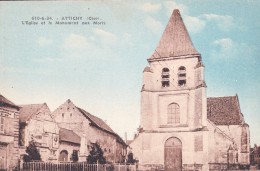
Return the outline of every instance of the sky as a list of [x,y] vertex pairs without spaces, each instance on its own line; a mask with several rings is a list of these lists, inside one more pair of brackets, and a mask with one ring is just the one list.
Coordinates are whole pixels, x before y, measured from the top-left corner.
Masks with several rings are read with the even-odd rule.
[[[221,0],[217,1],[209,0],[144,1],[116,0],[104,1],[40,1],[0,2],[0,93],[16,104],[34,104],[46,102],[52,111],[69,99],[77,106],[105,120],[109,126],[123,138],[126,131],[128,139],[132,139],[140,123],[140,92],[142,85],[142,70],[148,65],[147,60],[152,54],[157,45],[174,8],[179,9],[189,32],[195,48],[201,53],[203,62],[205,66],[205,75],[208,97],[231,96],[238,95],[241,109],[246,121],[250,126],[251,145],[256,144],[260,145],[260,60],[259,56],[260,42],[260,1],[254,0],[237,0],[231,1]],[[55,24],[56,21],[62,22],[68,20],[61,20],[69,17],[82,17],[78,24],[70,25]],[[82,26],[81,22],[90,22]],[[94,20],[100,24],[93,24]]]

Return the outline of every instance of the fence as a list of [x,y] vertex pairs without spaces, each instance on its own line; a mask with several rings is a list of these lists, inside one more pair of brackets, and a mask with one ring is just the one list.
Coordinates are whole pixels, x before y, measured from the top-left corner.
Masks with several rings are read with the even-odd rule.
[[37,162],[26,162],[24,163],[23,164],[23,168],[19,169],[22,171],[136,171],[136,165],[118,164],[89,164],[86,162],[71,162],[57,163]]
[[250,169],[250,165],[248,164],[234,164],[218,163],[209,163],[209,171],[218,171],[227,170],[229,171],[238,170],[236,171],[241,170],[248,170]]
[[[25,162],[27,163],[23,163],[23,167],[19,170],[22,171],[163,171],[165,166],[161,165],[155,165],[151,164],[147,165],[132,165],[115,163],[113,164],[89,164],[86,162],[64,162],[60,163],[36,162]],[[249,165],[230,164],[216,163],[210,163],[209,166],[209,171],[230,171],[247,170],[249,169]],[[202,165],[196,164],[194,165],[190,165],[184,164],[182,170],[185,171],[190,170],[188,171],[202,170]]]

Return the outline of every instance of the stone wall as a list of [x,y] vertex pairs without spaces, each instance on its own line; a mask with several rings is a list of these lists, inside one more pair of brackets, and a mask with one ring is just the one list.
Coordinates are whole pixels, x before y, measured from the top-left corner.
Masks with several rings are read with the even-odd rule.
[[[18,147],[19,139],[19,118],[18,109],[1,106],[0,109],[0,114],[3,119],[4,119],[3,123],[4,131],[0,132],[0,136],[1,152],[1,157],[5,157],[0,160],[4,160],[4,167],[11,169],[12,168],[18,167],[19,153],[19,145]],[[6,155],[3,153],[2,152],[6,152]]]
[[237,147],[238,153],[238,162],[241,164],[249,164],[250,162],[250,155],[249,150],[250,146],[249,129],[248,125],[246,124],[242,125],[233,125],[217,126],[233,139]]
[[[28,146],[30,141],[32,141],[36,142],[37,147],[39,150],[41,157],[42,161],[50,161],[57,160],[57,156],[56,158],[55,155],[58,149],[58,145],[59,129],[58,125],[53,118],[52,119],[51,113],[47,105],[43,103],[43,105],[39,110],[37,114],[36,113],[31,116],[26,122],[27,123],[22,123],[19,125],[24,125],[24,128],[20,129],[20,135],[22,135],[23,140],[19,140],[24,143],[19,143],[25,147],[27,147]],[[26,153],[21,154],[22,155]]]
[[125,147],[124,147],[118,142],[117,141],[117,136],[114,134],[104,130],[92,124],[90,120],[80,112],[76,106],[69,100],[62,105],[54,111],[52,115],[54,116],[56,121],[60,127],[67,129],[73,130],[75,133],[81,137],[81,144],[79,152],[80,157],[80,161],[85,161],[88,154],[91,149],[91,143],[99,143],[104,153],[105,158],[106,156],[107,161],[113,162],[117,162],[122,160],[121,155],[122,151],[124,151]]
[[75,144],[67,142],[60,142],[60,145],[59,150],[57,154],[59,157],[60,152],[64,150],[66,150],[68,153],[68,161],[72,161],[72,154],[74,150],[79,151],[80,147],[80,146],[79,144]]
[[172,137],[178,138],[182,144],[182,165],[188,165],[196,163],[202,165],[203,170],[207,170],[208,160],[208,131],[186,132],[167,132],[161,133],[156,131],[154,132],[144,132],[140,133],[134,141],[130,145],[135,158],[139,161],[140,164],[145,165],[149,164],[164,165],[165,158],[164,153],[165,155],[164,147],[166,140]]

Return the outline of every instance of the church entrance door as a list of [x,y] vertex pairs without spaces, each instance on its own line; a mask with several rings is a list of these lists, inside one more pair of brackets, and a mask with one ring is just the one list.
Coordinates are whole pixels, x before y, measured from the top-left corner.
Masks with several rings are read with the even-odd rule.
[[181,171],[182,169],[182,145],[181,141],[177,138],[169,138],[165,143],[164,149],[165,161],[164,163],[165,167],[165,171]]

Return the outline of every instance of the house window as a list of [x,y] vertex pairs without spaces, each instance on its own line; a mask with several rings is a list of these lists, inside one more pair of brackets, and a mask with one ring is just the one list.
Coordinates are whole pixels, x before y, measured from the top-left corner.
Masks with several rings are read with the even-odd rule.
[[180,123],[180,108],[178,104],[174,103],[173,103],[169,105],[168,106],[168,124],[171,124]]
[[182,67],[179,67],[178,74],[178,85],[181,86],[185,86],[186,84],[186,68],[184,66],[180,66]]
[[4,117],[2,115],[0,118],[0,133],[4,133]]
[[162,76],[161,74],[162,79],[161,84],[162,82],[162,87],[169,87],[170,83],[169,78],[169,69],[167,68],[163,68],[162,71]]

